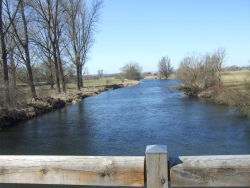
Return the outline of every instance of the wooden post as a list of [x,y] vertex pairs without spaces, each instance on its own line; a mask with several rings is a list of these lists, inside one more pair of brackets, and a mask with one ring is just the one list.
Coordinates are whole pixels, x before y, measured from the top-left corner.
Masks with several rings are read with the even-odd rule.
[[167,146],[163,145],[150,145],[146,147],[146,168],[147,184],[147,188],[168,188],[168,159]]

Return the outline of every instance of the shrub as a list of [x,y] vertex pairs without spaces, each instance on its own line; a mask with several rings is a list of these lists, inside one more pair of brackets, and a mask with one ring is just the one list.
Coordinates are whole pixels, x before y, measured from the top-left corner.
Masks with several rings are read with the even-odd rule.
[[221,54],[220,50],[217,51],[211,54],[207,53],[207,54],[202,56],[197,53],[193,53],[182,60],[176,75],[178,79],[182,80],[183,83],[186,88],[189,88],[190,92],[195,94],[203,91],[213,86],[218,82],[220,81],[222,66],[222,62],[224,61],[225,55],[221,55]]
[[141,79],[141,75],[142,67],[138,64],[140,63],[135,62],[131,62],[126,64],[125,65],[125,66],[121,68],[122,73],[121,74],[123,77],[131,80],[139,80]]

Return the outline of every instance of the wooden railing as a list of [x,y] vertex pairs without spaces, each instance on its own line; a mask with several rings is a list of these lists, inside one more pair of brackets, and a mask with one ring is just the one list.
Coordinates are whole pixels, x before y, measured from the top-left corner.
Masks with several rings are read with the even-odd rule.
[[152,145],[146,147],[146,157],[142,156],[132,157],[134,156],[114,156],[110,157],[104,156],[100,157],[86,156],[26,156],[4,155],[0,156],[0,183],[44,184],[88,185],[115,186],[121,186],[144,187],[147,181],[147,188],[168,188],[169,184],[172,187],[203,187],[250,186],[250,155],[236,155],[214,156],[196,156],[168,157],[167,147],[163,145]]

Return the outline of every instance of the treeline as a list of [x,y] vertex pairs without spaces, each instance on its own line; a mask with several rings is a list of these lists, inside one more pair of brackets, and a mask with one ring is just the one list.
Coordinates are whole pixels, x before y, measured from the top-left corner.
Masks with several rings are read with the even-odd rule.
[[224,70],[227,71],[237,71],[246,70],[250,70],[250,66],[241,66],[234,65],[230,66],[224,67]]
[[[135,80],[139,80],[145,77],[148,77],[153,75],[149,72],[142,73],[143,68],[142,68],[138,62],[134,62],[132,61],[128,63],[126,63],[121,69],[120,67],[121,73],[119,74],[119,78],[124,80],[125,79]],[[168,79],[174,72],[174,70],[170,62],[170,58],[167,56],[165,56],[161,58],[158,63],[158,70],[159,72],[154,74],[155,78],[162,79]]]
[[66,93],[66,83],[72,75],[76,75],[77,89],[83,88],[83,80],[82,78],[84,66],[88,58],[88,53],[94,42],[94,35],[96,31],[96,24],[99,19],[99,14],[103,4],[102,0],[93,0],[91,4],[87,4],[87,1],[82,0],[0,0],[0,17],[1,59],[0,78],[2,82],[2,103],[9,104],[12,100],[13,96],[16,92],[17,82],[24,82],[28,84],[33,98],[37,97],[36,89],[35,85],[36,81],[43,80],[50,84],[51,89],[56,86],[57,93]]

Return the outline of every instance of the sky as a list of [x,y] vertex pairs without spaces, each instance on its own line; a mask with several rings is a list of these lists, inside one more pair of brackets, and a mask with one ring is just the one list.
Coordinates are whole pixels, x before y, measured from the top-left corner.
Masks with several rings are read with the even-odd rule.
[[154,72],[158,71],[158,62],[162,57],[167,56],[171,59],[172,66],[177,69],[181,60],[189,53],[193,52],[197,52],[202,54],[214,52],[217,48],[225,48],[227,53],[225,66],[237,65],[238,66],[245,66],[250,65],[250,0],[104,0],[104,6],[101,10],[100,21],[97,25],[98,32],[95,35],[95,42],[89,54],[89,60],[86,65],[90,74],[97,74],[98,70],[102,69],[104,73],[109,74],[121,72],[120,68],[130,62],[138,62],[143,69],[143,72]]

